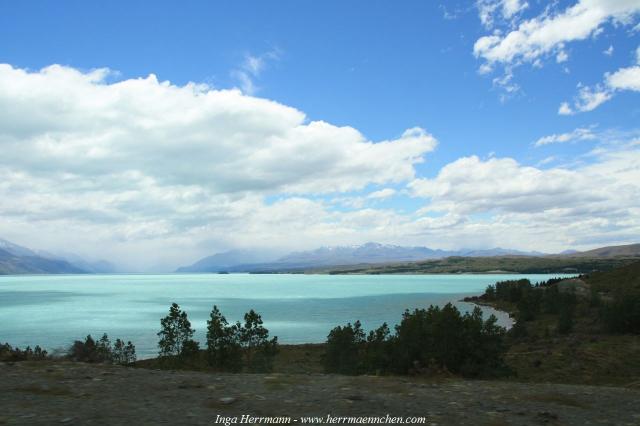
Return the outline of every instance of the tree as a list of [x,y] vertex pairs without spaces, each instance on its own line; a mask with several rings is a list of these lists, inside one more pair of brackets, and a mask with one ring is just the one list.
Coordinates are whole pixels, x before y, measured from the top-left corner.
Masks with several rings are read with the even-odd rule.
[[457,308],[449,303],[443,307],[431,306],[427,309],[417,309],[412,312],[407,310],[403,315],[401,323],[397,325],[395,335],[391,336],[386,324],[371,332],[366,339],[359,322],[335,328],[328,335],[324,362],[326,372],[350,374],[396,372],[401,374],[414,373],[422,373],[432,369],[449,371],[472,377],[502,374],[506,369],[503,357],[506,348],[504,342],[505,329],[497,325],[497,318],[492,315],[485,322],[480,308],[476,307],[473,312],[461,315]]
[[92,362],[101,361],[99,353],[97,351],[97,347],[95,341],[89,334],[85,339],[85,341],[76,340],[72,345],[68,351],[68,356],[76,361],[85,362]]
[[96,344],[96,351],[101,361],[106,362],[104,361],[111,362],[112,360],[112,354],[111,343],[107,334],[105,332],[100,339]]
[[207,324],[207,333],[206,337],[207,351],[207,360],[210,365],[221,370],[240,371],[242,367],[242,358],[240,338],[240,331],[241,327],[240,322],[230,326],[216,305],[214,305]]
[[263,326],[263,322],[260,315],[253,310],[251,310],[244,315],[244,324],[240,331],[240,341],[244,350],[247,368],[252,372],[263,371],[269,371],[272,369],[273,359],[277,352],[277,336],[269,340],[269,331]]
[[128,341],[126,346],[123,351],[125,364],[130,365],[135,363],[137,359],[135,348],[131,341]]
[[[183,356],[183,348],[186,342],[192,340],[194,332],[188,319],[187,313],[181,310],[178,304],[173,303],[170,308],[168,315],[161,320],[161,331],[156,334],[160,337],[159,346],[159,356],[166,361],[170,357],[175,356],[179,357]],[[192,349],[191,344],[188,349]]]
[[113,351],[113,363],[123,365],[127,364],[125,352],[125,346],[124,341],[118,338],[114,344]]
[[366,340],[365,351],[364,370],[378,374],[379,374],[389,369],[391,361],[391,349],[393,342],[390,336],[390,331],[386,322],[376,330],[371,330]]

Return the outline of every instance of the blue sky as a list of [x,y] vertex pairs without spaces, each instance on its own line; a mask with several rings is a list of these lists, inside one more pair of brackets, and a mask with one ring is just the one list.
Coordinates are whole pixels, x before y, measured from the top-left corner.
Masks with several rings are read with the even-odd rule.
[[[389,154],[390,161],[334,169],[317,160],[304,167],[318,167],[314,172],[287,169],[288,157],[278,158],[285,170],[274,184],[247,186],[239,177],[230,187],[242,189],[235,194],[219,182],[229,175],[194,179],[178,172],[199,153],[187,141],[182,155],[164,152],[165,169],[149,171],[137,161],[118,171],[76,166],[46,151],[34,161],[0,160],[3,171],[19,180],[5,186],[6,195],[25,192],[22,208],[6,208],[0,221],[1,235],[45,250],[59,245],[63,227],[74,226],[96,236],[109,250],[91,255],[130,258],[130,252],[172,245],[186,257],[230,248],[274,245],[284,249],[364,242],[373,239],[391,243],[424,245],[437,248],[505,246],[546,251],[638,241],[640,225],[622,211],[635,212],[638,204],[616,205],[615,199],[590,195],[588,187],[608,175],[612,179],[605,192],[625,191],[626,197],[638,195],[633,179],[640,176],[636,166],[620,163],[637,155],[640,117],[640,53],[639,2],[602,0],[569,1],[553,3],[511,0],[486,0],[475,2],[304,1],[168,2],[0,2],[0,62],[11,67],[1,78],[12,88],[20,71],[32,77],[54,64],[84,76],[96,69],[110,69],[96,84],[104,86],[154,75],[178,88],[190,82],[205,83],[211,91],[240,90],[243,97],[270,100],[304,113],[301,123],[325,122],[337,128],[355,128],[365,142],[399,141],[406,129],[423,128],[415,153]],[[313,229],[302,241],[276,226],[255,239],[238,224],[238,229],[195,204],[187,213],[165,206],[133,218],[121,203],[110,209],[92,206],[97,194],[121,197],[134,187],[110,189],[100,180],[109,175],[137,172],[159,183],[155,174],[181,176],[170,184],[178,199],[195,186],[208,193],[206,205],[217,205],[235,219],[254,222],[257,230],[270,228],[263,219],[247,218],[245,211],[282,207],[283,220],[297,220]],[[77,123],[43,130],[30,149],[42,149],[42,137],[51,137],[78,159],[89,151],[73,152]],[[316,158],[339,158],[357,153],[346,142],[330,152],[313,152],[329,133],[297,148]],[[33,188],[53,185],[69,174],[79,181],[54,201]],[[0,101],[8,108],[29,93],[42,100],[48,95],[24,81],[24,92]],[[23,134],[6,122],[3,142],[14,147]],[[558,213],[551,204],[582,206],[582,213]],[[42,214],[46,207],[32,208],[33,203],[58,205],[60,216]],[[116,159],[126,152],[142,161],[145,153],[120,146]],[[577,188],[545,187],[549,181],[583,184]],[[566,228],[566,220],[577,225],[575,232],[558,234],[556,226]],[[75,251],[88,251],[89,242],[75,241],[71,245]],[[313,180],[323,172],[334,175],[336,183]],[[90,135],[109,135],[116,129],[95,127]],[[242,155],[262,149],[252,138]],[[290,155],[275,144],[266,156]],[[451,189],[458,178],[477,184]],[[215,153],[218,141],[214,131],[208,142]],[[185,261],[174,253],[159,262]],[[306,210],[325,213],[316,219],[305,215]],[[219,230],[228,226],[235,230],[232,237]],[[87,180],[94,182],[92,190],[80,189]],[[49,77],[51,86],[66,79]],[[253,138],[272,138],[268,131]],[[52,113],[48,123],[61,119]],[[61,207],[72,200],[75,208]],[[40,106],[24,104],[27,111]]]

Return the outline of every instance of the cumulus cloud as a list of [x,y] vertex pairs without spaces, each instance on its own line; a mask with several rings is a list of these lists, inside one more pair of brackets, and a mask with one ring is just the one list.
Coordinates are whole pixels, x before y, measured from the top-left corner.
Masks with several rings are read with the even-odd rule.
[[1,64],[0,69],[0,106],[5,112],[0,118],[3,165],[40,175],[57,176],[63,174],[80,178],[123,174],[137,172],[164,185],[197,185],[215,193],[229,193],[244,191],[278,191],[294,193],[348,191],[373,183],[399,182],[414,177],[414,164],[421,162],[424,154],[434,149],[436,140],[420,128],[409,129],[397,139],[373,143],[352,127],[338,127],[322,121],[308,121],[302,112],[272,101],[246,96],[235,90],[217,90],[191,83],[181,87],[159,81],[154,75],[111,83],[105,83],[106,70],[84,73],[63,66],[52,66],[34,73]]
[[596,139],[596,135],[595,135],[590,128],[578,128],[570,132],[559,134],[554,134],[542,137],[537,140],[534,144],[534,146],[539,147],[544,145],[570,142],[586,140],[592,140]]
[[562,49],[565,43],[586,39],[598,33],[606,23],[613,22],[625,25],[631,24],[634,18],[640,11],[640,4],[633,0],[580,0],[575,4],[561,11],[555,12],[548,8],[540,15],[531,19],[520,22],[517,28],[504,34],[496,33],[479,38],[474,45],[474,54],[490,63],[500,63],[507,64],[517,62],[533,62],[537,59],[554,51]]
[[[432,180],[419,178],[415,168],[436,145],[436,140],[421,128],[410,128],[392,140],[370,141],[355,129],[312,120],[295,108],[247,95],[238,90],[220,90],[194,83],[178,86],[153,77],[119,80],[106,69],[84,72],[57,65],[33,72],[0,64],[0,218],[0,235],[15,242],[52,251],[59,248],[110,259],[127,266],[169,270],[208,254],[238,247],[304,249],[323,245],[348,244],[375,241],[446,248],[504,246],[527,249],[550,250],[593,245],[593,241],[621,241],[640,234],[638,183],[639,145],[630,144],[618,152],[594,151],[592,164],[577,169],[559,168],[542,169],[521,165],[515,159],[466,157],[444,166]],[[376,207],[377,200],[406,196],[405,183],[410,182],[411,195],[425,199],[426,206],[414,213]],[[354,209],[346,211],[335,205],[352,201]],[[559,143],[566,137],[552,134]]]
[[[110,82],[108,69],[84,72],[57,64],[35,72],[20,69],[0,64],[0,150],[0,197],[12,203],[0,203],[1,231],[8,237],[37,224],[39,230],[74,229],[87,231],[80,236],[95,243],[102,238],[134,246],[143,240],[181,240],[181,236],[202,231],[229,243],[229,237],[222,238],[243,223],[248,233],[251,215],[265,214],[272,219],[291,209],[298,216],[310,205],[304,201],[306,194],[348,193],[368,186],[402,182],[415,178],[415,165],[436,146],[436,140],[421,128],[411,128],[394,140],[370,141],[353,127],[338,127],[322,121],[311,121],[299,110],[271,101],[248,96],[237,90],[218,90],[194,82],[179,87],[154,76]],[[269,205],[264,198],[275,195],[297,200]],[[207,229],[209,223],[224,231],[217,234]],[[277,230],[265,226],[271,236]]]
[[640,91],[640,66],[634,66],[632,67],[622,68],[613,73],[606,76],[606,82],[607,86],[615,90],[623,90]]
[[558,113],[562,115],[569,115],[581,112],[592,111],[603,103],[611,99],[617,91],[640,91],[640,46],[636,51],[636,66],[621,68],[612,73],[606,73],[604,76],[604,83],[591,87],[579,85],[579,92],[574,101],[573,107],[569,106],[569,102],[563,102],[560,107]]
[[[595,161],[573,169],[559,167],[544,169],[523,165],[510,158],[492,158],[484,161],[475,156],[462,158],[447,165],[432,179],[417,179],[409,185],[415,196],[429,199],[424,211],[440,212],[469,218],[463,228],[450,232],[470,234],[474,233],[506,240],[543,238],[547,241],[563,242],[567,245],[578,244],[593,244],[597,240],[601,243],[605,239],[631,242],[640,235],[640,221],[637,216],[640,212],[640,149],[633,143],[616,150],[602,149],[595,154]],[[481,219],[489,213],[490,220]]]

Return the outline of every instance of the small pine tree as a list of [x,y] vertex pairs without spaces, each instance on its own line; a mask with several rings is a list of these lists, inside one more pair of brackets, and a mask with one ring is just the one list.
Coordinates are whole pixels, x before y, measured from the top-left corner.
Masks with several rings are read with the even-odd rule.
[[269,332],[263,325],[262,317],[253,310],[251,310],[244,315],[245,322],[240,331],[240,341],[244,349],[247,368],[251,371],[270,371],[273,359],[277,351],[277,338],[273,338],[272,340],[268,340]]
[[112,362],[112,354],[111,343],[107,334],[105,332],[100,340],[96,344],[96,350],[98,357],[101,362]]
[[236,372],[241,370],[242,366],[242,357],[240,339],[240,331],[241,327],[239,323],[233,325],[229,325],[226,319],[215,304],[207,324],[207,333],[206,337],[207,351],[207,361],[212,367],[223,370],[227,370]]
[[194,332],[188,319],[187,313],[181,310],[178,304],[173,303],[170,308],[168,315],[161,320],[161,331],[157,333],[160,338],[159,345],[159,356],[165,360],[169,357],[174,356],[181,356],[183,347],[186,341],[192,340]]
[[131,341],[128,341],[126,346],[123,351],[124,355],[124,360],[126,365],[130,365],[135,363],[137,359],[135,348]]
[[112,352],[112,357],[113,363],[122,365],[126,363],[125,346],[124,341],[118,338],[114,344]]

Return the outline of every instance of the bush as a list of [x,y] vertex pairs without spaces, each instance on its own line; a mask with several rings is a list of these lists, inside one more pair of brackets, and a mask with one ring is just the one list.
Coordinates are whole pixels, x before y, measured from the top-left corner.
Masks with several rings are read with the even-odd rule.
[[627,291],[625,292],[618,292],[613,295],[613,300],[609,302],[602,302],[602,306],[600,312],[600,317],[608,331],[614,333],[627,333],[640,334],[640,293],[636,292]]
[[461,314],[450,302],[442,308],[431,306],[427,309],[417,309],[412,312],[405,311],[401,323],[397,326],[395,335],[391,337],[386,324],[370,334],[367,340],[359,322],[335,328],[328,334],[325,361],[325,368],[327,372],[346,374],[393,372],[404,374],[425,371],[426,368],[445,370],[471,377],[496,375],[505,369],[503,355],[506,349],[503,342],[505,329],[496,325],[497,318],[493,315],[484,322],[481,309],[476,307],[472,313]]
[[135,346],[129,341],[127,345],[120,339],[116,340],[112,347],[108,335],[105,333],[97,343],[89,334],[84,341],[76,340],[68,350],[67,356],[74,361],[94,363],[95,362],[106,363],[110,363],[122,365],[129,365],[136,362]]
[[32,349],[28,345],[23,351],[17,347],[13,348],[9,343],[0,344],[0,361],[5,362],[34,361],[50,359],[48,352],[37,345]]
[[365,334],[362,329],[360,321],[356,321],[353,326],[349,322],[345,327],[338,326],[331,330],[328,336],[326,353],[324,358],[325,370],[330,373],[348,374],[353,375],[363,373],[363,358],[362,360],[363,345],[365,341]]

